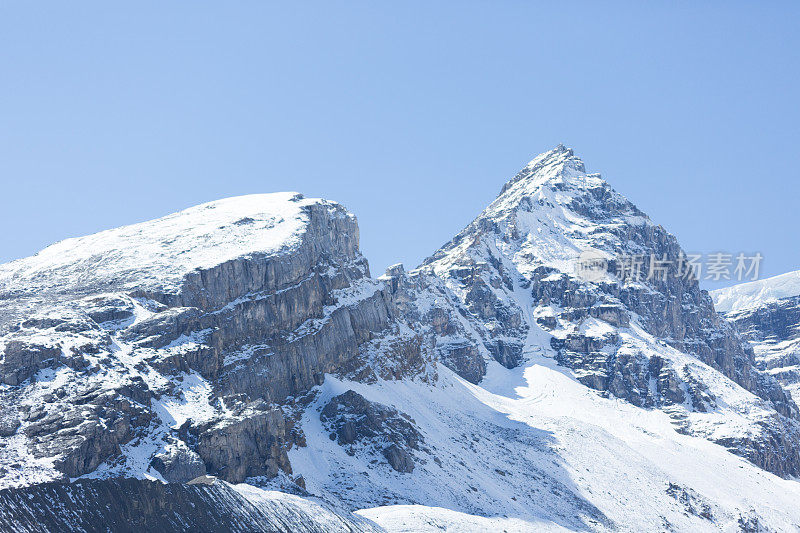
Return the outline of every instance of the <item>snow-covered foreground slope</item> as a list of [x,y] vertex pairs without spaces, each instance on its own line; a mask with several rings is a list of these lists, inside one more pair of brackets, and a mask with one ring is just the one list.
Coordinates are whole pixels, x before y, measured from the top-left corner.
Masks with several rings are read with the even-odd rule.
[[[492,530],[525,531],[560,530],[618,530],[736,531],[740,524],[759,523],[781,531],[792,531],[800,521],[800,483],[777,477],[732,454],[719,445],[680,432],[669,412],[639,408],[617,398],[602,398],[569,375],[547,352],[530,354],[525,365],[509,370],[494,362],[481,385],[470,384],[443,367],[437,385],[415,382],[384,381],[370,386],[328,378],[302,420],[308,444],[289,453],[295,472],[303,474],[309,491],[345,502],[352,507],[369,506],[359,512],[390,530],[423,531],[450,525],[456,531]],[[412,475],[400,474],[376,460],[376,454],[360,449],[352,453],[332,440],[320,424],[319,413],[331,397],[352,389],[371,401],[391,405],[412,417],[426,444],[416,455],[417,465]],[[721,378],[716,391],[727,404],[744,405],[752,401],[751,394]],[[748,420],[717,412],[704,420],[709,426],[728,425],[747,432]]]
[[361,510],[356,513],[367,518],[380,525],[388,531],[399,533],[414,533],[428,531],[437,531],[483,533],[535,531],[544,533],[553,532],[563,532],[571,530],[552,523],[501,517],[486,517],[457,512],[450,509],[417,505],[394,505]]

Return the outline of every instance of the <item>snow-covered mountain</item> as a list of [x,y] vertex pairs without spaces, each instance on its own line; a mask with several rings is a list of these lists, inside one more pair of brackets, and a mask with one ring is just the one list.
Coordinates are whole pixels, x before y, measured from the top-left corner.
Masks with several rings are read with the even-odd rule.
[[248,196],[206,204],[158,220],[57,243],[32,257],[0,266],[0,309],[3,353],[0,374],[7,429],[0,433],[6,440],[0,464],[3,486],[87,475],[152,475],[168,480],[184,481],[210,470],[238,483],[251,476],[273,476],[281,469],[290,471],[285,452],[296,437],[284,410],[289,396],[308,391],[349,359],[360,343],[389,325],[388,309],[357,248],[358,230],[354,217],[337,204],[290,194]]
[[[757,530],[760,526],[792,532],[800,521],[800,418],[796,404],[728,321],[716,314],[709,296],[670,262],[662,278],[630,279],[618,271],[624,256],[641,255],[646,273],[654,257],[676,260],[682,254],[678,241],[583,165],[571,150],[560,146],[533,159],[474,221],[421,265],[407,272],[400,264],[374,279],[359,249],[356,219],[340,205],[291,193],[246,196],[205,204],[164,218],[59,243],[31,257],[0,266],[0,399],[5,407],[0,420],[0,499],[36,483],[126,477],[184,483],[208,473],[230,482],[318,498],[361,515],[393,531],[454,530]],[[610,268],[589,280],[575,272],[577,259],[588,250],[604,259]],[[252,501],[256,489],[238,489]]]
[[717,309],[733,322],[750,342],[754,349],[758,366],[767,373],[775,377],[793,396],[796,402],[800,401],[800,271],[785,274],[762,280],[737,285],[711,292]]

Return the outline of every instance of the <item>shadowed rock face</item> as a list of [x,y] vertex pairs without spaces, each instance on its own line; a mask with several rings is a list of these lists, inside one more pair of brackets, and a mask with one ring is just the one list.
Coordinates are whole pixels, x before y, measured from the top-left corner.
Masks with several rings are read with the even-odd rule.
[[262,492],[263,497],[252,500],[224,483],[198,484],[170,484],[134,479],[83,480],[73,484],[45,484],[27,488],[0,490],[0,529],[7,531],[39,533],[58,531],[85,532],[105,531],[120,532],[148,531],[257,532],[373,532],[382,530],[363,518],[296,497]]
[[187,439],[191,443],[195,444],[196,451],[206,464],[209,472],[232,482],[243,482],[247,477],[263,476],[269,478],[274,477],[281,470],[291,474],[291,468],[286,453],[287,446],[291,442],[287,439],[286,422],[281,411],[277,409],[264,410],[256,410],[252,413],[244,413],[234,418],[187,428],[191,433]]
[[185,483],[206,475],[207,471],[205,464],[199,455],[186,447],[181,446],[170,449],[155,455],[151,462],[152,467],[167,481],[171,483]]
[[39,370],[48,366],[57,365],[62,354],[61,349],[57,346],[44,345],[12,340],[5,345],[5,351],[3,361],[0,367],[0,376],[3,383],[10,385],[18,385],[29,378]]

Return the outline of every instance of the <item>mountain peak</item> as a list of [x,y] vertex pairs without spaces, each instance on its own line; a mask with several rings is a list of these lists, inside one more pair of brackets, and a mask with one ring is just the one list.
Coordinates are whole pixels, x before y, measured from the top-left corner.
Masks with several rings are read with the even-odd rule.
[[516,246],[521,253],[512,260],[522,262],[519,268],[528,273],[542,264],[567,272],[573,272],[575,259],[585,247],[621,251],[627,241],[615,233],[617,227],[649,224],[648,217],[614,189],[597,174],[587,174],[583,161],[571,149],[560,144],[554,148],[537,156],[505,184],[498,197],[455,237],[423,262],[422,266],[432,265],[438,273],[462,264],[467,249],[482,241],[480,235],[489,235],[489,240],[500,239],[490,246],[502,248]]
[[[375,280],[359,250],[357,220],[338,204],[287,193],[247,196],[212,202],[159,219],[67,241],[0,269],[0,530],[15,529],[17,517],[42,516],[47,502],[72,524],[129,521],[130,509],[144,505],[115,498],[73,498],[77,494],[140,494],[158,508],[175,500],[181,524],[202,520],[202,511],[245,509],[234,517],[251,530],[249,516],[275,515],[292,532],[361,527],[336,508],[355,509],[393,530],[450,527],[440,516],[459,516],[458,530],[650,530],[654,523],[675,531],[710,531],[738,523],[752,529],[795,530],[800,518],[800,425],[796,404],[778,382],[771,361],[791,377],[796,353],[780,345],[780,357],[757,361],[735,329],[715,312],[706,293],[674,265],[657,275],[653,259],[678,257],[680,244],[595,174],[587,174],[573,151],[561,145],[535,158],[491,205],[421,267],[406,273],[400,264]],[[790,306],[761,331],[773,336],[800,322]],[[609,260],[599,278],[582,276],[586,250]],[[244,483],[309,495],[335,506],[330,512],[297,496],[245,487]],[[647,256],[638,275],[617,269],[632,255]],[[198,500],[181,488],[186,481],[208,496],[197,509],[187,509]],[[51,483],[32,489],[4,489],[79,477],[75,485]]]
[[581,175],[586,173],[583,161],[575,155],[572,149],[560,144],[554,148],[538,155],[532,160],[510,180],[501,189],[499,196],[515,185],[522,181],[539,183],[565,177]]

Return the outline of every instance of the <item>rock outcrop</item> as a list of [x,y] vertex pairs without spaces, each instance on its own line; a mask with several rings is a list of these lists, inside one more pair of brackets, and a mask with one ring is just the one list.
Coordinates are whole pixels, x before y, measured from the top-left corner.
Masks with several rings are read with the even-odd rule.
[[391,407],[369,401],[354,391],[350,390],[331,399],[321,411],[320,418],[326,428],[330,433],[330,438],[348,449],[348,453],[355,453],[358,449],[373,453],[380,452],[394,470],[405,473],[414,472],[413,450],[419,450],[424,440],[415,426],[415,422],[407,414],[401,413]]
[[206,475],[207,471],[205,464],[199,455],[181,443],[155,455],[151,462],[152,467],[168,482],[173,483],[186,483]]

